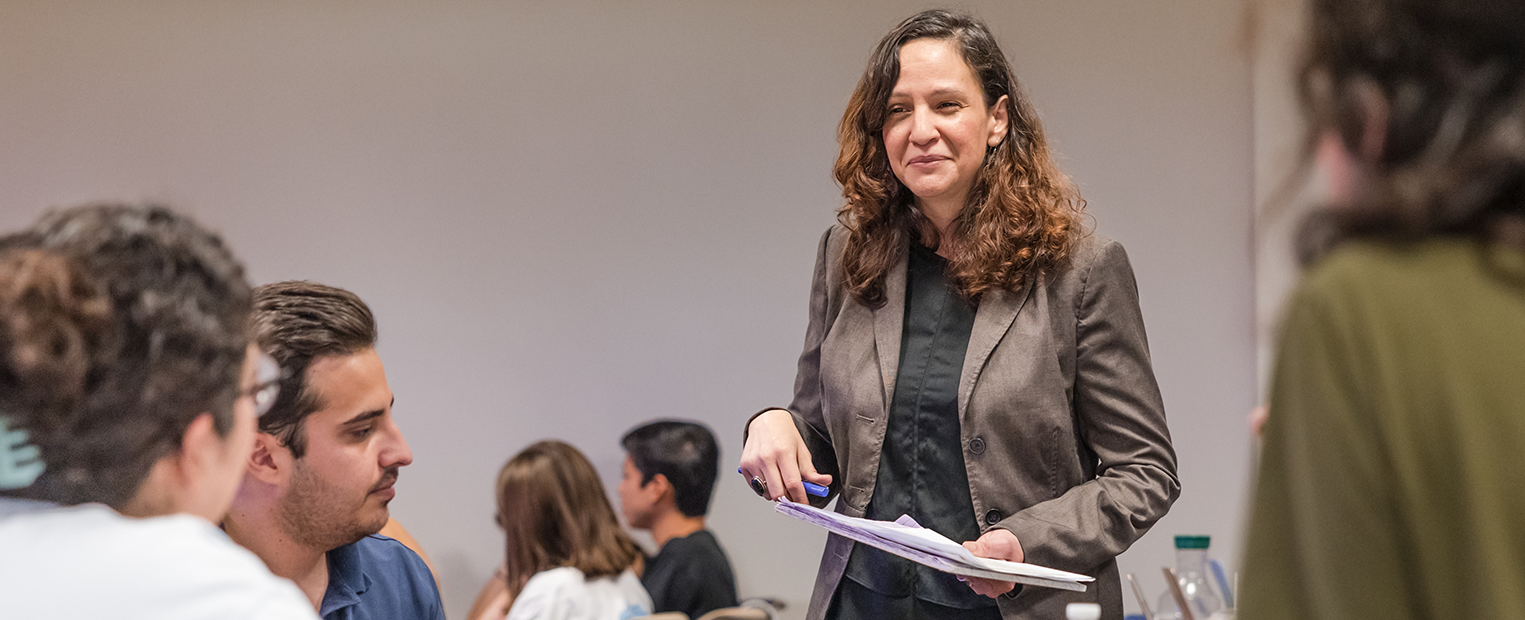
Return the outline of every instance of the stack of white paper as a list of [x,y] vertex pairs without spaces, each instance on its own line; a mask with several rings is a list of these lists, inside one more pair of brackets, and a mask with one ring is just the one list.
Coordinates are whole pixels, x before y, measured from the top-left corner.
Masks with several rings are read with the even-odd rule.
[[879,521],[851,517],[801,504],[778,500],[775,507],[778,512],[821,526],[834,533],[951,574],[978,577],[1067,590],[1084,591],[1086,582],[1093,581],[1093,577],[1030,564],[976,557],[961,545],[932,530],[922,528],[906,515],[895,522]]

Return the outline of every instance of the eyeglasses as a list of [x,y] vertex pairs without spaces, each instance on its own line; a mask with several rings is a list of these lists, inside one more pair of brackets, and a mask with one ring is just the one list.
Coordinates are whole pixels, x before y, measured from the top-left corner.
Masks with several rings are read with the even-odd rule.
[[280,391],[280,381],[284,375],[283,371],[275,360],[267,354],[261,352],[258,359],[255,384],[241,392],[241,396],[246,396],[250,398],[254,406],[256,418],[268,412],[274,403]]

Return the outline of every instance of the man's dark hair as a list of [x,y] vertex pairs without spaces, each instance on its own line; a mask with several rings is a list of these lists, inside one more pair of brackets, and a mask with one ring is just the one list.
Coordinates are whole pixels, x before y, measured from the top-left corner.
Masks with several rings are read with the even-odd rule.
[[298,459],[305,455],[306,437],[302,431],[306,417],[323,407],[320,396],[307,386],[307,369],[320,357],[350,355],[374,347],[377,340],[377,327],[372,312],[358,296],[339,288],[306,281],[288,281],[259,286],[254,292],[254,312],[252,326],[256,343],[279,363],[284,372],[278,397],[269,411],[260,417],[260,431],[276,436]]
[[[19,401],[47,406],[19,406],[6,414],[18,421],[40,453],[45,470],[29,485],[4,494],[67,504],[99,502],[119,509],[133,497],[155,462],[178,448],[187,426],[202,413],[211,413],[218,434],[230,432],[248,342],[247,331],[251,294],[243,268],[217,235],[165,207],[108,204],[84,206],[48,213],[30,230],[0,240],[0,249],[6,253],[7,324],[28,329],[13,331],[5,344],[5,375],[19,385],[29,380],[54,381],[46,398]],[[26,355],[27,342],[38,344],[45,335],[50,339]]]
[[719,450],[714,436],[708,427],[695,422],[672,420],[660,420],[636,427],[625,434],[620,442],[642,475],[642,485],[648,484],[656,474],[663,474],[673,486],[677,507],[685,516],[694,517],[706,515],[718,473]]

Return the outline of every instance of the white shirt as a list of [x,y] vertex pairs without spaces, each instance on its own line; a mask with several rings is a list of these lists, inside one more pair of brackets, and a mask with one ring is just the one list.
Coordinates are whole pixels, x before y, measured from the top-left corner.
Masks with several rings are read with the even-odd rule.
[[509,610],[506,620],[623,620],[649,615],[653,606],[650,597],[632,571],[627,569],[617,577],[586,579],[577,568],[563,567],[540,572],[532,576]]
[[316,612],[309,600],[289,581],[273,575],[255,555],[232,542],[223,532],[199,516],[179,515],[139,519],[124,517],[104,505],[90,504],[68,508],[46,507],[0,517],[0,617],[35,619],[189,620],[194,619],[317,620]]

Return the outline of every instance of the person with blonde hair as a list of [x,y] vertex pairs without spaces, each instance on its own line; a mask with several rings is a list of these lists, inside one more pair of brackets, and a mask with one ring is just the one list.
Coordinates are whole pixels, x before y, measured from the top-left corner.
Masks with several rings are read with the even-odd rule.
[[651,614],[652,602],[633,570],[642,556],[639,547],[620,527],[597,472],[584,455],[571,445],[558,441],[540,441],[528,447],[505,463],[497,478],[497,522],[505,534],[505,563],[483,591],[470,620],[619,620]]

